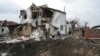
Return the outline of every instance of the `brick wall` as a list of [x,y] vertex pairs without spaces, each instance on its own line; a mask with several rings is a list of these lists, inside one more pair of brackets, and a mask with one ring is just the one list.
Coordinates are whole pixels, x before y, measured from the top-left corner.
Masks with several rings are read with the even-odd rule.
[[85,28],[85,30],[84,34],[86,39],[100,39],[100,29],[95,29]]

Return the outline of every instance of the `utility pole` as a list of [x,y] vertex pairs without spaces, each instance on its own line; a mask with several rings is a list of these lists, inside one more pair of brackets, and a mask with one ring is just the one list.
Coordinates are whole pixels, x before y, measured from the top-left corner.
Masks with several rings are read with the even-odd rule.
[[64,13],[66,8],[64,5]]

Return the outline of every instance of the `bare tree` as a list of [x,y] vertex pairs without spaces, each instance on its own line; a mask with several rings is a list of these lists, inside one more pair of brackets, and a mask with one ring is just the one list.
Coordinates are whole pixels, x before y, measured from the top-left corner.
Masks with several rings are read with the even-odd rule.
[[72,34],[73,34],[75,29],[75,25],[78,24],[78,20],[76,19],[72,20],[70,22],[72,29]]

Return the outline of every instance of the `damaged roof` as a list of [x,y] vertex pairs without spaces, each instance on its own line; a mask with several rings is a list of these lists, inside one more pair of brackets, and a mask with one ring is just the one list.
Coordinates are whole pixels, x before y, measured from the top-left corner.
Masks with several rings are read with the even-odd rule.
[[19,23],[17,23],[12,21],[8,21],[6,20],[4,21],[0,21],[0,26],[4,26],[15,25]]
[[31,6],[30,7],[30,8],[33,7],[39,7],[43,9],[51,10],[60,12],[65,14],[67,13],[56,9],[54,9],[47,6],[49,5],[45,4],[40,6],[36,6],[33,2]]
[[95,25],[97,26],[93,26],[92,29],[94,29],[100,27],[100,25]]
[[47,9],[60,12],[65,14],[67,13],[56,9],[55,9],[48,7],[38,6],[43,9]]

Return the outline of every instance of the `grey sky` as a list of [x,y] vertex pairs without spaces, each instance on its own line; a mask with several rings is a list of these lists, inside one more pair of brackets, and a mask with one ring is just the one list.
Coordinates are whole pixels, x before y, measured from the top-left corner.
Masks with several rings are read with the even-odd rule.
[[99,20],[100,22],[100,3],[99,5],[100,0],[63,0],[64,2],[65,4],[66,2],[66,12],[68,13],[67,18],[79,18],[81,20],[89,22],[90,27],[91,26],[98,25],[100,24]]
[[100,24],[99,20],[100,22],[100,3],[99,5],[100,0],[0,0],[0,20],[5,20],[5,19],[14,21],[19,22],[18,16],[20,15],[18,14],[20,9],[29,7],[32,3],[32,2],[36,4],[37,5],[49,4],[48,5],[49,7],[61,10],[63,11],[64,9],[64,5],[66,7],[66,11],[67,15],[66,15],[68,20],[75,19],[76,18],[80,19],[81,22],[87,21],[87,23],[88,21],[90,26],[99,25]]
[[11,21],[9,20],[19,22],[18,17],[18,11],[23,8],[17,4],[16,4],[9,0],[0,0],[0,20],[7,20]]

